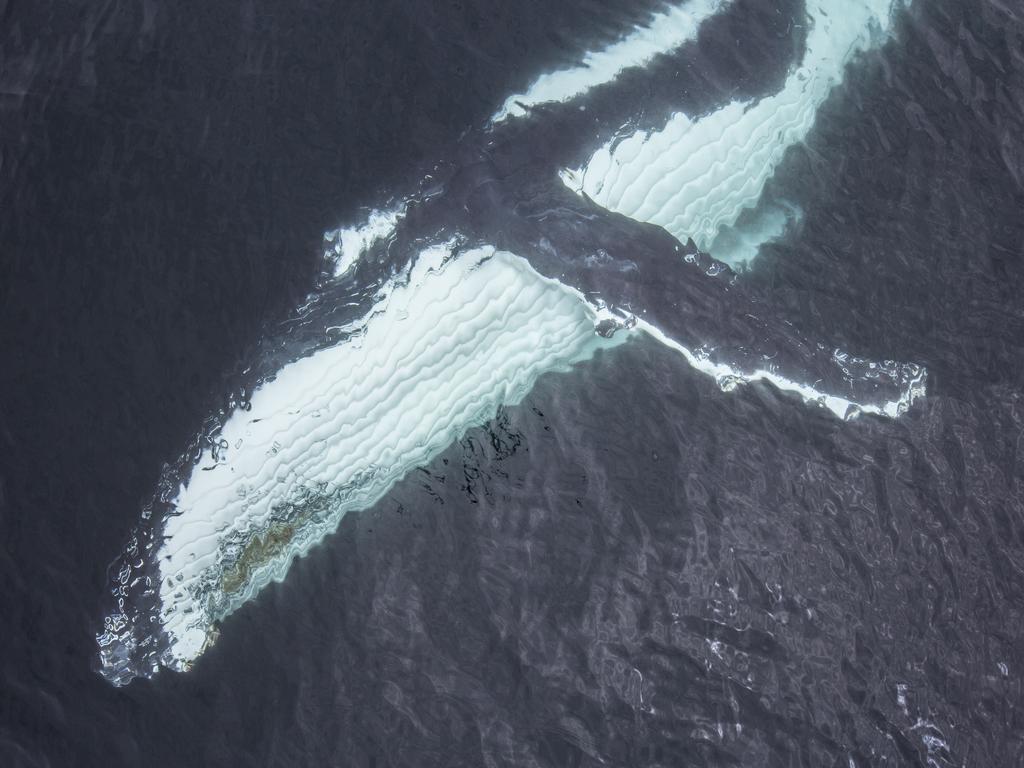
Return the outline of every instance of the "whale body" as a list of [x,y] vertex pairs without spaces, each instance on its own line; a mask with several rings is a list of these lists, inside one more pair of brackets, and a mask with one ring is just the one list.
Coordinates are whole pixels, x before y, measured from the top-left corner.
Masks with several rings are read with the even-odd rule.
[[[355,224],[326,233],[326,278],[303,311],[305,321],[323,330],[317,341],[260,376],[247,399],[222,416],[165,475],[111,578],[111,605],[98,636],[100,672],[117,686],[161,668],[188,669],[216,637],[218,624],[272,581],[284,578],[291,563],[336,529],[344,515],[370,507],[412,469],[426,464],[462,435],[524,398],[540,376],[565,373],[642,335],[676,352],[727,391],[747,382],[761,381],[844,420],[868,413],[895,419],[925,393],[926,372],[916,364],[872,361],[807,338],[745,286],[737,274],[715,258],[715,240],[756,204],[787,149],[807,135],[817,110],[857,54],[885,40],[898,6],[886,0],[806,0],[804,53],[777,93],[730,102],[701,115],[671,114],[660,128],[626,132],[612,127],[575,171],[560,161],[574,152],[570,135],[563,153],[537,154],[531,133],[563,118],[550,105],[585,105],[595,89],[614,88],[623,74],[692,44],[703,23],[731,7],[725,0],[693,0],[670,7],[605,50],[588,53],[578,67],[540,75],[531,88],[504,101],[487,125],[477,128],[413,190]],[[776,237],[784,227],[776,221],[762,231]]]

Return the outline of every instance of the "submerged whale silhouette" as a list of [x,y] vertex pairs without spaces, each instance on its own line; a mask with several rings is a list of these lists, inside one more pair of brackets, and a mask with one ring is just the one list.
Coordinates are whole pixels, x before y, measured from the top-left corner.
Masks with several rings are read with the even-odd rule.
[[[730,100],[696,117],[678,112],[661,116],[661,126],[590,116],[601,102],[635,106],[636,95],[615,90],[632,69],[653,66],[696,37],[702,23],[729,9],[728,0],[694,0],[670,7],[605,50],[588,54],[580,67],[542,75],[530,90],[508,98],[486,125],[465,135],[452,156],[432,167],[412,193],[369,215],[362,224],[328,233],[328,276],[298,314],[320,337],[283,364],[268,364],[250,397],[196,439],[192,452],[166,471],[135,535],[113,572],[112,607],[98,636],[100,672],[118,686],[166,667],[186,670],[213,640],[219,622],[273,580],[283,578],[291,562],[334,530],[345,513],[370,507],[412,468],[423,465],[471,428],[492,418],[500,406],[520,402],[541,374],[566,370],[642,334],[675,350],[726,390],[758,379],[845,419],[865,412],[896,418],[924,393],[926,373],[916,365],[864,360],[808,339],[756,296],[715,256],[717,240],[761,201],[764,186],[790,145],[804,138],[819,107],[856,53],[884,40],[899,0],[806,0],[802,21],[806,29],[799,66],[780,70],[783,86],[771,95]],[[763,238],[780,234],[777,216],[744,235],[746,259]]]

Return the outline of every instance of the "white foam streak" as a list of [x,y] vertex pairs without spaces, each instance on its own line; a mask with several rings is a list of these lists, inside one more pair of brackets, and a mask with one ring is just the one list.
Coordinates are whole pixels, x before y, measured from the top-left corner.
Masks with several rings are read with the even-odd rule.
[[362,254],[378,242],[391,236],[406,214],[406,206],[403,202],[389,209],[372,211],[364,222],[358,225],[340,228],[326,233],[324,237],[331,245],[326,254],[326,258],[333,264],[334,275],[340,277],[348,273],[357,263]]
[[526,92],[508,97],[500,109],[492,118],[493,123],[526,115],[531,108],[544,103],[565,102],[582,95],[591,89],[612,81],[628,68],[645,66],[658,55],[669,53],[695,38],[702,22],[719,11],[729,0],[691,0],[653,16],[647,25],[635,28],[632,33],[603,50],[587,53],[580,66],[544,74],[537,79]]
[[796,395],[807,403],[824,408],[843,420],[850,420],[862,414],[871,414],[895,418],[906,412],[915,401],[925,393],[926,374],[923,370],[902,389],[897,399],[878,403],[859,402],[835,394],[823,392],[808,384],[796,381],[770,369],[760,369],[749,372],[742,372],[726,364],[711,360],[709,356],[695,352],[667,336],[659,328],[639,319],[635,328],[646,333],[669,348],[679,352],[693,368],[713,378],[723,391],[728,391],[740,384],[761,381],[771,384],[781,391]]
[[682,241],[692,237],[699,248],[707,251],[721,228],[734,225],[742,212],[756,204],[787,149],[807,136],[818,110],[834,86],[841,82],[845,68],[852,57],[882,39],[891,22],[893,0],[807,0],[809,29],[803,65],[791,73],[779,93],[754,101],[737,101],[697,120],[678,112],[662,130],[653,133],[641,132],[604,144],[581,170],[563,172],[562,181],[606,208],[640,221],[658,224]]

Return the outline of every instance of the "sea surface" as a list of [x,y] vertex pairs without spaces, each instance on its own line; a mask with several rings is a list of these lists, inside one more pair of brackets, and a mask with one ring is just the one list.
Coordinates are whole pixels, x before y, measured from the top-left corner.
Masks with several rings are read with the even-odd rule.
[[[1017,0],[913,0],[895,18],[890,40],[856,59],[768,184],[801,215],[734,278],[806,337],[874,359],[915,362],[928,370],[927,392],[902,417],[842,419],[762,382],[724,391],[665,346],[640,336],[564,373],[543,374],[529,393],[407,475],[371,508],[346,515],[335,532],[221,624],[219,638],[186,673],[167,670],[116,688],[98,672],[97,644],[115,564],[162,474],[255,367],[292,355],[303,334],[295,312],[324,286],[324,234],[413,186],[434,161],[453,159],[510,94],[616,40],[663,7],[653,2],[535,1],[203,3],[0,1],[0,766],[1020,766],[1024,761],[1024,6]],[[631,117],[635,128],[662,122],[674,95],[696,112],[775,89],[801,48],[802,0],[734,0],[710,29],[635,88],[652,106]]]

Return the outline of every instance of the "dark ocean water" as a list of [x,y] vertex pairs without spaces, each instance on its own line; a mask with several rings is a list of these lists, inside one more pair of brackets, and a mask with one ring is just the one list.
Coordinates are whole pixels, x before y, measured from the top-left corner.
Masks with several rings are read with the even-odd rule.
[[[821,111],[808,141],[791,151],[769,189],[804,210],[800,230],[767,247],[740,280],[810,336],[874,357],[922,362],[930,372],[928,396],[901,419],[842,422],[761,384],[726,393],[652,341],[625,345],[566,375],[545,375],[531,394],[409,476],[372,509],[346,517],[337,532],[225,622],[219,640],[188,674],[166,672],[117,690],[96,673],[96,641],[108,575],[166,461],[175,457],[317,280],[323,232],[402,185],[485,121],[506,96],[644,19],[652,3],[300,3],[296,5],[0,2],[0,766],[544,766],[1015,766],[1024,764],[1024,5],[1011,0],[916,0],[900,18],[893,41],[860,61]],[[778,19],[799,14],[800,2],[741,1],[689,51],[678,88],[693,109],[772,87],[800,39]],[[673,91],[669,74],[651,89],[651,121]]]

